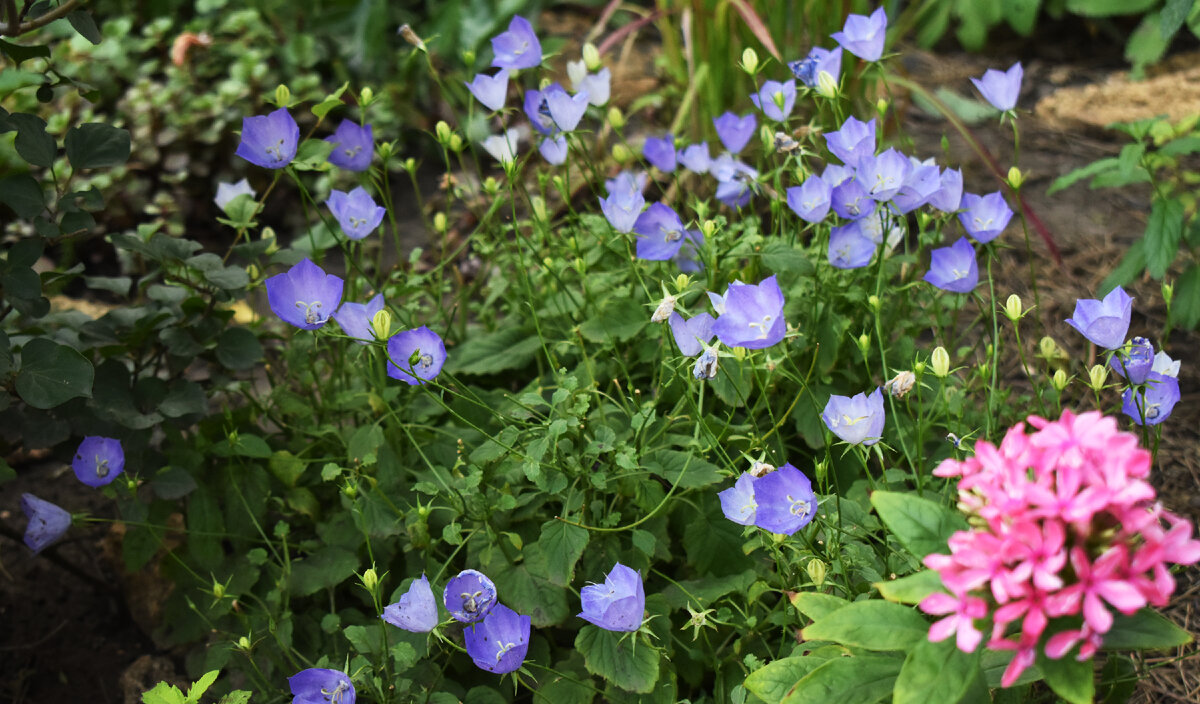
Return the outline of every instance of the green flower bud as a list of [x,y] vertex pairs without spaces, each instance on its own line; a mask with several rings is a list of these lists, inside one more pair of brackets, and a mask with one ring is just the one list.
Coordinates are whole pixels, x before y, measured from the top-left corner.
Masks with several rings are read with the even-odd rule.
[[748,74],[753,76],[757,72],[759,60],[756,52],[752,47],[748,47],[743,50],[741,68]]
[[1108,377],[1108,368],[1106,365],[1098,364],[1092,367],[1089,371],[1089,386],[1097,393],[1103,389]]
[[277,106],[285,108],[289,107],[291,95],[290,90],[286,85],[280,84],[275,90],[274,97],[274,101]]
[[443,145],[448,145],[452,131],[449,125],[444,121],[438,121],[435,127],[435,134],[439,143]]
[[930,362],[934,375],[940,378],[944,378],[948,376],[950,372],[950,359],[947,351],[941,346],[939,346],[932,351]]
[[374,594],[379,584],[379,579],[376,572],[373,568],[368,568],[361,577],[362,584],[367,591]]
[[1052,384],[1057,391],[1062,392],[1068,384],[1069,380],[1064,370],[1060,369],[1054,373],[1052,380]]
[[460,135],[456,134],[452,134],[450,138],[448,146],[450,150],[457,153],[461,151],[464,146],[464,142]]
[[238,639],[236,646],[238,649],[248,653],[252,648],[252,644],[249,638],[245,636],[243,636]]
[[586,42],[582,49],[582,56],[588,71],[594,72],[599,70],[602,66],[601,58],[596,46],[590,42]]
[[822,560],[814,558],[808,562],[805,568],[808,575],[813,584],[816,588],[820,589],[824,583],[827,575],[827,566]]
[[445,213],[439,212],[433,216],[433,225],[436,232],[441,233],[445,233],[449,227]]
[[1025,179],[1024,176],[1017,166],[1011,166],[1008,172],[1007,179],[1009,185],[1015,190],[1019,190]]
[[828,99],[832,99],[838,96],[839,90],[837,83],[833,77],[829,72],[823,70],[818,73],[816,90],[819,95]]
[[377,340],[386,340],[390,338],[393,316],[389,309],[383,308],[372,316],[371,325],[371,329],[373,334]]
[[714,236],[717,231],[718,227],[717,223],[711,219],[707,219],[702,222],[701,229],[703,235],[705,236],[706,240]]
[[1023,317],[1023,304],[1021,298],[1016,294],[1012,294],[1007,298],[1004,310],[1006,316],[1011,321],[1015,323]]
[[623,144],[616,144],[612,149],[612,155],[615,161],[621,164],[627,164],[632,160],[633,156],[630,150]]
[[620,130],[625,126],[626,122],[625,118],[621,110],[614,106],[609,108],[607,115],[608,122],[614,130]]
[[500,185],[495,177],[489,176],[483,183],[483,189],[486,194],[493,196],[499,193]]
[[879,311],[881,306],[881,302],[878,296],[872,294],[867,298],[868,305],[871,310],[875,312]]
[[374,98],[373,90],[369,87],[363,87],[360,92],[359,99],[359,104],[364,107],[373,102]]
[[870,338],[865,332],[857,338],[857,343],[861,353],[866,356],[870,347]]

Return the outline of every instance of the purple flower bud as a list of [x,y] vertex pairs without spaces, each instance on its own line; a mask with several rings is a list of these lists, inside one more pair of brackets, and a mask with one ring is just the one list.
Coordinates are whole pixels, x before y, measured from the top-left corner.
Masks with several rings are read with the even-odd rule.
[[506,31],[491,39],[491,42],[495,56],[491,66],[500,68],[515,69],[531,68],[539,66],[542,60],[540,43],[529,22],[524,18],[518,15],[513,17]]
[[675,256],[682,245],[686,233],[686,229],[679,216],[671,207],[661,203],[654,203],[636,218],[633,230],[637,235],[636,254],[638,258],[653,261],[665,261]]
[[616,186],[611,189],[608,197],[600,200],[602,213],[617,232],[628,233],[633,230],[645,205],[645,201],[640,189],[632,177],[622,180],[619,175]]
[[326,137],[325,141],[334,144],[334,148],[330,153],[328,161],[340,168],[356,172],[366,171],[369,167],[374,153],[373,132],[371,124],[361,126],[350,120],[343,119],[333,135]]
[[465,83],[472,95],[489,110],[494,111],[499,110],[505,106],[509,79],[508,69],[502,69],[494,76],[489,76],[485,74],[477,74],[471,83]]
[[783,313],[784,298],[774,275],[755,285],[731,284],[724,295],[724,310],[714,325],[713,330],[721,342],[730,347],[743,347],[749,349],[761,349],[775,345],[783,339],[786,332],[786,324]]
[[1156,360],[1153,345],[1147,338],[1138,336],[1132,339],[1127,347],[1122,345],[1109,359],[1109,365],[1120,376],[1126,379],[1132,385],[1143,384],[1154,369]]
[[236,183],[231,184],[223,182],[219,183],[216,195],[214,201],[221,210],[225,211],[228,204],[235,198],[242,195],[248,195],[253,199],[256,195],[253,189],[249,184],[247,179],[244,178]]
[[386,213],[386,209],[377,205],[365,188],[360,186],[347,193],[336,190],[332,191],[326,203],[346,236],[353,240],[361,240],[369,235],[378,227]]
[[855,177],[842,182],[831,190],[831,201],[833,210],[842,218],[854,220],[864,217],[874,212],[876,204],[861,182]]
[[24,543],[36,554],[59,540],[71,525],[71,514],[58,506],[28,493],[23,493],[21,499],[21,508],[29,520],[24,536]]
[[702,352],[704,347],[714,336],[713,328],[715,321],[713,317],[707,313],[700,313],[686,321],[678,312],[672,312],[668,320],[675,341],[681,353],[688,357],[697,356]]
[[1178,379],[1151,371],[1145,382],[1145,386],[1141,389],[1127,388],[1122,397],[1122,412],[1131,418],[1137,425],[1155,425],[1162,422],[1168,418],[1181,397]]
[[889,201],[901,188],[913,168],[909,158],[894,149],[890,148],[877,156],[871,155],[863,157],[859,162],[856,171],[856,178],[862,182],[874,200],[881,202]]
[[1073,317],[1065,321],[1081,333],[1090,341],[1100,347],[1111,350],[1115,350],[1123,345],[1130,324],[1133,299],[1118,285],[1103,300],[1089,299],[1078,299],[1074,311]]
[[839,130],[824,135],[827,147],[832,154],[848,166],[856,167],[863,158],[874,155],[876,147],[876,126],[874,118],[865,123],[853,117],[848,117]]
[[603,584],[592,584],[582,588],[580,594],[582,611],[578,616],[599,627],[609,631],[626,632],[636,631],[640,628],[645,607],[645,598],[644,589],[640,573],[618,562],[607,575]]
[[677,155],[678,163],[688,170],[698,174],[703,174],[708,172],[711,164],[711,157],[707,142],[700,143],[691,145],[679,151]]
[[384,308],[384,300],[382,294],[377,294],[365,304],[345,302],[334,312],[332,316],[342,329],[345,334],[358,340],[358,344],[364,345],[376,339],[371,323],[374,315]]
[[847,18],[842,31],[834,33],[830,36],[848,51],[862,59],[869,62],[878,61],[882,55],[886,38],[887,16],[881,6],[868,17],[851,13]]
[[877,388],[870,396],[860,393],[852,397],[836,395],[831,396],[821,416],[826,425],[835,435],[848,444],[869,446],[878,442],[882,437],[885,419],[884,402],[881,388]]
[[671,133],[659,138],[651,137],[646,139],[643,146],[643,155],[649,163],[664,173],[670,173],[676,169],[676,154],[674,146],[674,137]]
[[829,263],[836,268],[845,269],[853,269],[867,266],[872,260],[878,245],[862,230],[861,221],[855,221],[846,225],[832,228],[830,235],[827,256]]
[[927,282],[943,290],[958,293],[970,293],[978,283],[978,268],[974,249],[965,237],[960,237],[953,245],[932,250],[930,269],[923,278]]
[[813,223],[821,222],[827,215],[831,206],[832,187],[821,178],[815,175],[810,175],[801,186],[788,188],[786,192],[787,205],[800,217],[808,222]]
[[817,501],[809,479],[789,462],[757,479],[753,485],[754,500],[757,505],[754,525],[773,533],[791,535],[810,523],[815,516]]
[[957,211],[960,207],[963,191],[963,179],[961,170],[946,168],[939,176],[940,187],[928,198],[928,204],[943,212],[949,213]]
[[520,668],[528,652],[531,616],[519,615],[511,609],[498,603],[482,622],[466,627],[463,631],[465,650],[479,668],[498,674],[506,674]]
[[302,329],[313,330],[324,326],[340,304],[344,283],[342,279],[334,275],[328,275],[309,259],[305,258],[291,268],[288,272],[270,277],[265,282],[270,308],[283,321]]
[[997,191],[981,197],[975,194],[967,193],[962,196],[962,210],[957,217],[969,236],[981,244],[989,242],[1001,234],[1009,222],[1013,214],[1001,192]]
[[765,116],[777,122],[785,122],[792,112],[796,97],[796,90],[794,81],[789,80],[785,82],[765,81],[759,91],[750,96],[752,103],[763,112]]
[[574,130],[578,125],[588,106],[588,95],[584,90],[572,96],[557,84],[551,84],[543,93],[551,118],[559,130],[568,132]]
[[552,165],[560,165],[566,162],[568,154],[568,143],[566,137],[562,135],[548,136],[542,139],[539,145],[539,151],[545,160]]
[[403,381],[410,385],[422,385],[426,382],[435,378],[440,372],[447,357],[443,340],[425,325],[418,328],[400,332],[388,339],[387,352],[388,358],[387,373],[389,377]]
[[438,618],[436,601],[426,576],[423,573],[421,578],[413,580],[409,588],[396,603],[386,606],[382,618],[388,623],[411,632],[430,632],[438,625]]
[[756,522],[757,508],[755,486],[758,479],[748,472],[743,472],[732,487],[719,492],[718,496],[724,515],[730,520],[741,525],[752,525]]
[[286,167],[295,157],[299,141],[299,127],[286,108],[280,108],[266,115],[243,118],[243,124],[240,142],[235,154],[263,168],[276,169]]
[[745,147],[755,132],[757,124],[755,114],[749,113],[740,117],[731,112],[726,112],[719,117],[712,120],[721,142],[730,153],[737,154]]
[[1023,76],[1023,69],[1021,63],[1017,62],[1004,72],[989,68],[981,79],[971,78],[972,82],[982,95],[992,106],[1001,111],[1013,110],[1018,100]]
[[816,88],[819,74],[823,71],[829,73],[835,83],[839,82],[840,78],[842,55],[842,46],[831,50],[818,47],[813,48],[804,60],[789,62],[788,65],[794,76],[809,88]]
[[355,704],[356,692],[349,677],[341,671],[321,668],[308,668],[290,677],[288,681],[291,692],[294,696],[293,704]]

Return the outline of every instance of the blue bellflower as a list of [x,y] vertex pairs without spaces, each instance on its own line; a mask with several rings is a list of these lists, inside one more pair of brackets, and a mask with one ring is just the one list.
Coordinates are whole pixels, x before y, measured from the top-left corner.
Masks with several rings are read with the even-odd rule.
[[769,80],[764,82],[760,90],[750,96],[751,100],[768,118],[777,122],[785,122],[793,110],[796,97],[796,89],[794,81],[790,80],[783,82]]
[[997,191],[981,197],[975,194],[967,193],[963,195],[961,205],[963,209],[958,215],[958,219],[968,234],[979,243],[983,244],[991,241],[1000,235],[1008,224],[1013,214],[1001,192]]
[[1169,417],[1181,397],[1179,384],[1176,378],[1155,372],[1150,372],[1143,387],[1126,388],[1122,398],[1122,412],[1131,418],[1137,425],[1155,425],[1164,421]]
[[874,200],[885,203],[898,193],[913,168],[911,161],[904,155],[892,147],[878,155],[868,155],[859,160],[856,170],[856,179],[860,181]]
[[539,152],[547,162],[553,165],[560,165],[566,162],[568,154],[568,143],[566,137],[562,135],[544,137],[539,145]]
[[1151,372],[1155,370],[1155,354],[1153,345],[1147,338],[1138,336],[1132,339],[1127,347],[1123,346],[1110,357],[1109,364],[1117,374],[1124,378],[1132,385],[1139,385],[1144,383]]
[[960,209],[963,192],[963,179],[961,170],[947,168],[940,173],[939,178],[940,187],[928,198],[928,204],[940,211],[948,213],[955,212]]
[[645,205],[645,200],[636,181],[631,176],[626,179],[614,178],[614,184],[609,190],[609,194],[607,198],[600,199],[601,210],[607,220],[617,232],[628,233],[632,231]]
[[21,508],[29,520],[24,535],[24,543],[36,554],[59,540],[71,525],[71,514],[58,506],[28,493],[23,493],[21,499]]
[[668,323],[670,327],[675,341],[681,353],[688,357],[698,356],[714,335],[713,328],[715,321],[709,313],[700,313],[690,319],[686,320],[677,312],[672,312],[668,319]]
[[552,84],[544,90],[526,90],[523,102],[523,108],[533,128],[543,135],[551,135],[556,132],[557,128],[549,110],[549,104],[546,98],[546,92],[555,89],[565,92],[563,88],[557,84]]
[[941,187],[939,167],[931,160],[927,162],[922,162],[910,156],[911,168],[898,192],[892,197],[890,202],[892,210],[899,214],[906,214],[925,204]]
[[1123,345],[1130,325],[1133,299],[1118,285],[1103,300],[1089,299],[1078,299],[1074,311],[1073,317],[1065,321],[1077,330],[1090,341],[1100,347],[1111,350],[1115,350]]
[[388,339],[387,350],[388,359],[387,372],[389,377],[403,381],[410,385],[422,385],[435,378],[439,374],[446,359],[445,347],[441,337],[424,325],[418,328],[400,332]]
[[503,134],[490,135],[481,142],[481,146],[506,169],[515,162],[518,148],[519,134],[516,129],[508,129]]
[[799,61],[788,62],[788,66],[797,80],[809,88],[817,88],[819,75],[823,71],[829,74],[835,84],[839,84],[843,49],[839,46],[832,50],[814,47],[805,58]]
[[342,329],[345,334],[358,340],[358,344],[364,345],[376,339],[372,324],[373,316],[384,308],[384,299],[382,294],[377,294],[365,304],[345,302],[334,312],[332,316]]
[[580,594],[582,611],[577,616],[605,630],[621,632],[633,632],[640,628],[645,607],[645,598],[644,589],[640,573],[617,562],[605,579],[604,584],[592,584],[582,588]]
[[878,243],[873,241],[869,235],[865,233],[860,220],[845,225],[832,228],[828,247],[827,258],[830,264],[836,268],[843,269],[854,269],[867,266],[873,258]]
[[356,700],[356,692],[349,677],[341,671],[322,668],[310,668],[301,671],[288,679],[290,690],[294,696],[293,704],[354,704]]
[[712,160],[707,142],[701,142],[701,143],[690,145],[678,151],[677,156],[678,163],[693,173],[702,174],[707,173],[711,165]]
[[783,339],[786,332],[786,324],[783,313],[784,297],[776,281],[776,277],[772,275],[756,285],[730,284],[724,296],[724,311],[714,324],[713,331],[721,342],[727,346],[751,349],[762,349],[775,345]]
[[236,198],[242,195],[247,195],[253,199],[256,194],[246,178],[244,178],[236,183],[229,183],[223,182],[219,183],[216,195],[214,201],[220,209],[227,212],[226,206]]
[[829,163],[820,176],[823,181],[829,185],[831,189],[854,177],[855,173],[854,168],[839,164]]
[[840,217],[851,220],[857,220],[873,213],[876,207],[876,203],[861,181],[857,178],[851,178],[843,181],[831,190],[831,203],[833,209]]
[[100,436],[87,436],[80,444],[72,462],[72,467],[78,479],[83,483],[92,487],[105,486],[115,480],[124,470],[125,458],[122,446],[119,440]]
[[373,232],[381,223],[386,213],[386,208],[377,205],[365,188],[358,186],[348,193],[336,189],[331,192],[326,204],[348,238],[355,240],[362,240]]
[[869,446],[878,442],[882,437],[885,419],[884,402],[881,388],[877,388],[870,396],[860,393],[852,397],[832,395],[820,416],[830,430],[847,444]]
[[328,158],[329,162],[340,168],[356,172],[363,172],[369,168],[374,152],[373,129],[370,124],[362,126],[351,120],[343,119],[333,134],[324,140],[335,145]]
[[705,242],[701,230],[688,230],[684,238],[684,242],[677,254],[670,260],[678,266],[681,273],[690,274],[701,272],[704,268],[699,255],[699,248]]
[[1001,71],[989,68],[981,79],[971,78],[972,82],[986,100],[994,107],[1002,112],[1014,109],[1018,100],[1023,76],[1023,69],[1021,63],[1017,62],[1006,71]]
[[721,142],[730,153],[737,154],[746,146],[755,133],[758,121],[752,112],[740,117],[732,112],[727,111],[719,117],[713,119],[713,123]]
[[970,293],[978,283],[978,268],[974,249],[965,237],[960,237],[953,245],[932,250],[930,269],[922,279],[940,289],[956,293]]
[[286,108],[280,108],[264,116],[243,117],[241,140],[235,154],[260,167],[272,169],[282,168],[290,164],[296,154],[299,142],[299,127]]
[[753,485],[754,501],[756,507],[754,525],[773,533],[791,535],[810,523],[816,515],[817,501],[809,479],[791,464],[787,463],[757,479]]
[[498,603],[482,622],[466,627],[463,631],[465,650],[479,668],[498,674],[506,674],[520,668],[528,652],[531,616],[519,615],[507,606]]
[[638,237],[636,245],[636,256],[641,259],[656,261],[669,260],[675,256],[682,246],[686,233],[686,229],[679,216],[671,207],[661,203],[655,203],[637,217],[633,229]]
[[382,618],[386,622],[409,632],[431,632],[438,624],[438,618],[436,600],[426,577],[423,573],[421,578],[414,580],[408,589],[396,603],[386,606]]
[[508,91],[509,73],[507,69],[502,69],[493,76],[489,76],[485,74],[477,74],[470,83],[464,83],[474,98],[489,110],[494,112],[504,107]]
[[345,281],[334,275],[328,274],[306,257],[285,273],[270,277],[265,282],[270,308],[281,320],[301,329],[313,330],[324,326],[339,306]]
[[528,20],[518,15],[513,17],[506,31],[490,39],[495,56],[492,63],[493,67],[509,69],[533,68],[539,66],[542,60],[540,43]]
[[727,154],[723,154],[712,162],[710,173],[718,180],[718,186],[714,195],[719,201],[731,208],[740,208],[748,203],[754,191],[753,187],[759,175],[757,170]]
[[881,58],[886,38],[887,16],[881,6],[869,16],[851,14],[847,18],[842,31],[834,33],[830,36],[849,52],[866,61],[873,62]]
[[494,583],[485,575],[477,570],[468,569],[462,571],[448,582],[443,592],[443,603],[453,618],[461,622],[472,623],[484,618],[496,604],[497,594]]
[[823,221],[829,212],[831,205],[832,188],[820,176],[810,175],[801,186],[788,188],[786,192],[786,200],[789,207],[794,213],[804,220],[810,223],[815,223]]
[[874,119],[864,123],[851,116],[843,124],[838,131],[823,134],[827,147],[832,154],[848,166],[855,167],[859,164],[860,160],[874,155],[876,147],[876,124]]
[[756,499],[755,486],[758,478],[748,472],[744,472],[735,483],[733,487],[720,491],[718,495],[724,515],[730,520],[740,525],[753,525],[756,521],[758,505]]
[[558,84],[552,84],[543,91],[544,99],[551,118],[558,129],[567,132],[574,130],[578,125],[588,106],[588,94],[584,90],[572,96]]
[[643,145],[643,155],[650,164],[665,173],[673,172],[676,167],[676,151],[674,145],[674,136],[669,133],[660,138],[654,137],[647,138]]

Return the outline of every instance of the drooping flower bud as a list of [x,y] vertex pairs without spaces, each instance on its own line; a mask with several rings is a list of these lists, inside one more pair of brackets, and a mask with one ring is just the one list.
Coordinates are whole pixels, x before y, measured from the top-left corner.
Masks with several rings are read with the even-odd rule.
[[930,361],[933,373],[940,378],[944,378],[948,376],[950,372],[950,361],[948,353],[943,346],[939,346],[933,350]]

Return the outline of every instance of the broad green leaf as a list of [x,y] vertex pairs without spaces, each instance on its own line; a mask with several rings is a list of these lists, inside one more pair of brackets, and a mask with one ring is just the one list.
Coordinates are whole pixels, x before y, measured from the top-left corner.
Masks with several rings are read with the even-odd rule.
[[925,619],[910,607],[879,600],[865,600],[851,603],[817,620],[802,631],[803,639],[829,641],[874,651],[906,650],[927,637],[929,625]]
[[[983,671],[986,682],[989,687],[999,687],[1005,671],[1013,659],[1014,655],[1013,651],[999,651],[983,649],[979,665]],[[1026,668],[1013,685],[1014,687],[1034,682],[1042,679],[1041,671],[1036,665]]]
[[200,677],[189,689],[187,693],[187,700],[190,702],[199,702],[204,693],[207,691],[216,680],[220,673],[219,669],[208,672]]
[[566,587],[573,581],[575,564],[581,556],[588,543],[589,537],[587,530],[558,520],[550,520],[543,524],[541,534],[537,541],[546,560],[547,576],[552,584]]
[[903,661],[898,658],[869,656],[843,657],[829,660],[798,681],[780,704],[873,704],[887,698],[893,690],[896,678],[901,669]]
[[977,653],[964,653],[957,648],[954,637],[936,643],[923,639],[908,653],[895,684],[893,695],[893,704],[927,704],[933,702],[957,703],[966,692],[973,679],[979,674],[979,658]]
[[1103,281],[1097,294],[1102,297],[1117,286],[1128,284],[1135,278],[1142,274],[1146,267],[1145,239],[1141,238],[1134,242],[1126,251],[1120,263]]
[[947,551],[947,540],[954,532],[968,528],[966,522],[959,513],[932,501],[907,493],[876,491],[871,494],[870,502],[886,526],[911,553],[919,559],[931,553]]
[[1139,14],[1154,6],[1159,0],[1066,0],[1066,9],[1074,14],[1090,17],[1104,17],[1109,16]]
[[1083,167],[1075,169],[1068,173],[1057,178],[1047,190],[1046,195],[1049,196],[1082,180],[1091,178],[1101,173],[1118,168],[1119,160],[1115,157],[1109,157],[1091,163]]
[[679,489],[695,488],[709,486],[723,481],[725,477],[717,466],[702,459],[696,453],[667,449],[662,449],[644,456],[642,464],[651,472],[662,477],[668,482],[674,484],[677,480]]
[[307,467],[307,463],[286,450],[275,452],[268,462],[269,471],[282,483],[289,488],[295,486]]
[[168,418],[178,418],[190,415],[203,415],[207,410],[207,400],[203,389],[198,383],[182,379],[178,379],[172,383],[166,396],[158,406],[158,411]]
[[1015,32],[1023,36],[1028,36],[1034,28],[1041,4],[1041,0],[1001,0],[1001,5],[1005,19]]
[[1102,650],[1158,650],[1178,647],[1192,642],[1192,637],[1189,633],[1173,623],[1156,610],[1146,607],[1131,615],[1115,614],[1112,628],[1104,636]]
[[207,570],[215,570],[223,558],[222,537],[224,530],[224,522],[221,508],[216,497],[208,487],[201,485],[189,495],[187,510],[188,544],[190,554],[193,560]]
[[1188,329],[1195,329],[1200,322],[1200,265],[1193,265],[1175,282],[1173,300],[1171,309],[1173,318],[1179,326]]
[[800,592],[791,598],[792,605],[809,618],[815,621],[826,617],[838,610],[850,605],[851,602],[836,596],[813,592]]
[[810,275],[816,270],[812,262],[806,255],[803,248],[790,245],[784,242],[773,242],[765,246],[761,254],[763,265],[770,271],[780,273],[793,273],[801,275]]
[[1158,62],[1165,54],[1170,42],[1170,37],[1165,37],[1162,33],[1163,25],[1160,12],[1152,12],[1145,15],[1126,43],[1125,50],[1125,57],[1133,66],[1132,77],[1136,79],[1140,77],[1144,68],[1148,65]]
[[492,333],[474,332],[466,341],[449,351],[446,368],[450,373],[475,375],[490,374],[511,369],[519,369],[529,364],[541,348],[540,341],[536,335],[519,326],[505,326]]
[[41,186],[30,174],[17,174],[0,179],[0,202],[12,209],[19,218],[31,219],[42,213],[45,208],[45,197]]
[[32,407],[42,409],[53,408],[73,398],[91,396],[94,373],[92,364],[77,351],[69,346],[59,344],[44,338],[34,338],[21,349],[21,368],[16,380],[16,389],[21,398]]
[[16,127],[18,133],[14,143],[18,155],[31,165],[46,167],[52,166],[57,152],[57,145],[55,139],[46,132],[46,122],[37,116],[25,113],[14,113],[8,116],[8,122]]
[[187,704],[187,701],[182,691],[176,687],[165,682],[158,682],[154,688],[143,693],[141,701],[145,704]]
[[1154,199],[1144,237],[1147,269],[1154,279],[1161,279],[1176,256],[1177,250],[1183,235],[1185,212],[1183,203],[1177,199]]
[[323,118],[333,109],[345,103],[341,97],[349,85],[349,81],[341,85],[337,90],[329,94],[319,103],[312,107],[312,113],[319,118]]
[[240,327],[231,327],[223,330],[217,340],[216,355],[219,362],[227,368],[234,371],[244,371],[255,367],[262,358],[263,354],[263,348],[257,337],[250,330]]
[[825,657],[809,655],[785,658],[771,662],[748,675],[743,685],[747,690],[768,704],[779,704],[797,682],[829,660]]
[[220,441],[212,446],[212,453],[220,457],[239,456],[263,459],[271,457],[273,453],[269,445],[261,437],[250,434],[240,433],[234,439]]
[[[70,12],[67,16],[67,20],[78,33],[94,45],[99,44],[103,38],[100,31],[90,13],[81,9]],[[188,698],[191,699],[190,693]]]
[[499,593],[503,595],[504,603],[519,613],[530,615],[533,628],[546,628],[563,622],[572,613],[568,606],[565,589],[550,582],[544,574],[548,571],[547,558],[536,543],[527,546],[523,552],[526,558],[525,564],[509,569],[501,574],[493,575]]
[[51,58],[50,48],[46,45],[25,46],[11,43],[4,40],[0,40],[0,52],[12,59],[17,67],[26,60],[34,58]]
[[130,133],[126,130],[101,123],[86,123],[72,128],[66,135],[64,143],[69,161],[74,169],[87,169],[119,166],[125,163],[130,155],[131,142]]
[[1068,655],[1057,660],[1046,657],[1039,652],[1038,665],[1046,682],[1058,696],[1073,704],[1090,704],[1094,701],[1095,691],[1093,664],[1090,659],[1081,662]]
[[291,165],[294,169],[301,171],[320,170],[328,168],[328,157],[335,145],[322,139],[308,139],[300,144],[295,157]]
[[1096,698],[1104,704],[1126,704],[1137,688],[1139,681],[1137,669],[1129,655],[1119,654],[1110,654],[1107,658],[1101,675]]
[[896,579],[873,584],[880,592],[884,599],[902,604],[915,605],[932,593],[943,590],[943,585],[940,577],[937,572],[928,569]]
[[297,596],[306,596],[322,589],[334,587],[354,574],[359,566],[359,558],[352,552],[341,547],[326,546],[304,559],[292,562],[292,572],[290,585],[292,593]]
[[1167,0],[1161,14],[1161,20],[1159,28],[1160,34],[1164,40],[1169,42],[1183,25],[1194,4],[1194,0]]
[[584,338],[593,343],[603,343],[610,340],[626,341],[634,337],[648,324],[650,316],[648,309],[626,298],[611,298],[604,304],[599,313],[582,323],[579,328]]
[[582,628],[575,640],[575,648],[583,655],[586,669],[593,674],[602,677],[621,689],[644,694],[652,692],[659,677],[659,653],[643,643],[635,647],[634,638],[624,633],[615,633],[589,624]]

